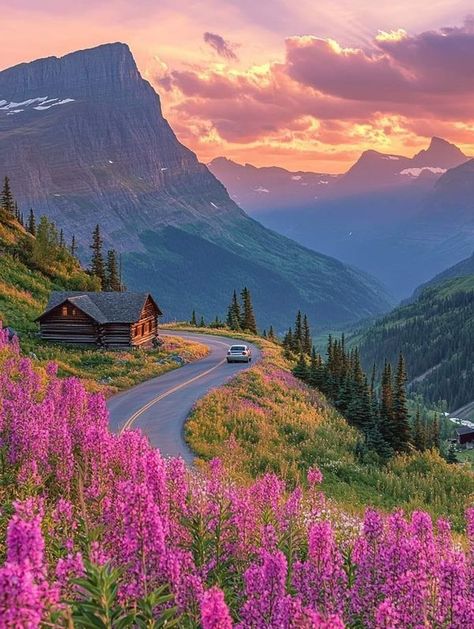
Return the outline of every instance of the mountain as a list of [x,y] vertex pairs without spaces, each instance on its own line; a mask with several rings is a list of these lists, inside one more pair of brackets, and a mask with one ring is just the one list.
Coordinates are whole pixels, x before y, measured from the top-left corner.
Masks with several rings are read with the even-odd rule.
[[269,230],[247,216],[229,196],[225,188],[193,154],[179,142],[162,114],[159,97],[150,84],[141,77],[128,46],[117,42],[59,57],[52,57],[16,66],[0,73],[0,172],[10,175],[14,192],[22,208],[34,207],[60,224],[69,238],[74,233],[82,247],[81,256],[87,260],[91,231],[97,222],[101,225],[106,246],[114,246],[121,252],[127,285],[155,292],[168,319],[189,317],[192,308],[207,318],[224,313],[233,289],[249,285],[261,326],[273,323],[280,331],[293,319],[296,308],[306,310],[313,324],[332,325],[381,312],[389,308],[390,298],[380,284],[365,274],[334,259],[309,250]]
[[[469,255],[474,247],[470,224],[473,214],[472,203],[474,186],[471,175],[472,163],[457,147],[442,139],[434,137],[427,148],[412,157],[381,153],[372,150],[364,152],[356,163],[343,175],[331,178],[315,173],[291,173],[282,169],[245,167],[220,158],[211,162],[210,167],[226,186],[232,196],[241,200],[241,206],[268,227],[293,238],[305,246],[338,258],[377,277],[399,298],[406,297],[418,286],[442,270]],[[271,181],[268,173],[278,173],[278,182],[289,182],[288,193],[283,192],[283,183],[276,185],[274,177]],[[321,184],[321,177],[325,177],[327,184]]]
[[232,199],[253,213],[263,213],[267,210],[276,210],[292,207],[305,207],[313,204],[316,199],[327,195],[328,189],[332,188],[338,177],[334,175],[301,171],[291,171],[278,167],[256,167],[248,163],[242,165],[223,157],[218,157],[211,161],[208,165],[210,171],[223,183],[230,193]]
[[458,147],[438,137],[433,137],[428,148],[419,152],[412,158],[391,154],[385,154],[372,150],[365,151],[354,165],[339,179],[335,190],[336,194],[363,193],[372,190],[409,185],[415,181],[428,186],[448,169],[458,166],[469,159]]
[[431,403],[446,400],[449,410],[453,411],[474,401],[474,364],[472,360],[472,349],[474,345],[474,274],[449,279],[425,289],[413,303],[397,308],[363,332],[360,341],[360,351],[365,365],[368,369],[374,362],[380,370],[386,358],[394,364],[401,350],[406,359],[411,392],[422,394],[426,401]]

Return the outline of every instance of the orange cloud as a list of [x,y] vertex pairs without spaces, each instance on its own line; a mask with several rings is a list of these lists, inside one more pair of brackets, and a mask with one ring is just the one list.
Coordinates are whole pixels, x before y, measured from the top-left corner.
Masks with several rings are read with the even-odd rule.
[[467,19],[462,27],[448,28],[411,35],[402,29],[378,33],[367,48],[344,47],[334,40],[308,36],[294,36],[286,39],[285,61],[239,69],[218,65],[166,72],[158,81],[167,88],[171,98],[170,115],[199,133],[187,138],[200,154],[211,157],[218,153],[233,155],[242,152],[241,145],[245,145],[252,156],[258,154],[257,162],[283,143],[298,162],[312,154],[316,160],[334,162],[332,148],[337,146],[341,159],[353,151],[353,146],[394,151],[408,145],[417,149],[425,141],[420,130],[430,130],[430,134],[442,134],[467,146],[474,116],[474,20]]

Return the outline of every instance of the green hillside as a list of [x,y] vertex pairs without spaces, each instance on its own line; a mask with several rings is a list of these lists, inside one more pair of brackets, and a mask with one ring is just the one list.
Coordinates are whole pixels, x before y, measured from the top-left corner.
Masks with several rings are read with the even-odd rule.
[[474,345],[474,274],[447,280],[425,289],[415,302],[399,307],[364,331],[360,339],[361,353],[366,367],[370,367],[374,361],[380,370],[385,359],[395,361],[400,350],[406,358],[411,392],[422,394],[428,404],[446,400],[449,410],[454,410],[474,400],[474,364],[472,358],[472,349]]
[[463,260],[442,272],[424,284],[417,288],[414,294],[415,298],[419,296],[425,288],[442,283],[448,279],[463,277],[474,274],[474,253],[472,256]]
[[[40,234],[35,238],[30,234],[15,220],[6,216],[0,208],[0,320],[4,326],[12,327],[19,336],[22,351],[43,363],[53,360],[58,364],[60,375],[79,377],[84,381],[89,390],[100,391],[107,395],[179,366],[175,359],[178,354],[186,361],[206,356],[207,349],[202,345],[173,338],[160,349],[120,351],[81,348],[42,342],[37,336],[38,328],[34,320],[43,311],[52,290],[96,290],[98,286],[96,279],[90,276],[64,246],[59,245],[58,235],[53,224],[43,220]],[[44,240],[44,230],[51,236]]]

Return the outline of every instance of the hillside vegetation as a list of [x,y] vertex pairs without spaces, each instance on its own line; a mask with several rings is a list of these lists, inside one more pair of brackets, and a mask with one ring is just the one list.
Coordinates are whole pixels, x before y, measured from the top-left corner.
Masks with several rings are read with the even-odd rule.
[[474,475],[466,468],[449,464],[435,451],[416,452],[395,456],[384,465],[365,447],[361,432],[352,426],[314,389],[309,388],[291,374],[291,363],[283,359],[280,346],[267,341],[259,341],[264,351],[264,359],[251,369],[240,374],[225,386],[212,392],[198,402],[186,426],[186,437],[191,447],[203,461],[219,456],[231,476],[241,481],[247,481],[269,471],[278,474],[292,486],[304,479],[309,468],[316,464],[323,472],[325,493],[347,511],[360,512],[369,505],[385,509],[403,508],[409,511],[423,508],[436,517],[449,516],[457,528],[461,525],[464,511],[474,490]]
[[405,356],[411,391],[422,395],[426,402],[431,403],[446,400],[449,410],[454,410],[474,400],[474,364],[472,360],[472,349],[474,345],[474,274],[447,280],[425,289],[414,303],[399,307],[367,329],[356,339],[360,344],[361,355],[368,369],[374,362],[381,371],[385,358],[393,362],[401,351]]
[[[32,355],[42,364],[52,360],[58,364],[60,376],[76,376],[86,381],[89,390],[100,390],[107,394],[125,388],[179,366],[178,356],[186,361],[203,357],[208,352],[204,346],[177,338],[168,340],[161,348],[146,350],[108,351],[42,342],[37,335],[38,329],[35,319],[45,308],[51,290],[97,290],[97,281],[86,272],[75,258],[64,248],[54,244],[54,238],[47,243],[40,243],[15,220],[9,220],[4,215],[0,221],[0,321],[14,329],[19,336],[23,352]],[[51,223],[46,223],[50,234],[53,227]]]

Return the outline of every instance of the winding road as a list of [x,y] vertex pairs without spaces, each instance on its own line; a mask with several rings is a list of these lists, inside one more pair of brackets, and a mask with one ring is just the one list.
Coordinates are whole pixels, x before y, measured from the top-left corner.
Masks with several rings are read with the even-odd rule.
[[[231,338],[187,332],[160,332],[160,336],[174,336],[196,341],[207,346],[210,353],[203,359],[187,364],[111,397],[108,402],[110,428],[116,432],[138,427],[147,435],[152,445],[159,448],[163,456],[181,456],[187,464],[192,464],[194,456],[184,439],[184,424],[195,402],[205,395],[208,391],[223,384],[239,372],[250,367],[245,363],[226,364],[226,354],[229,346],[240,341]],[[262,352],[254,345],[250,345],[252,349],[252,362],[250,366],[260,359]]]

